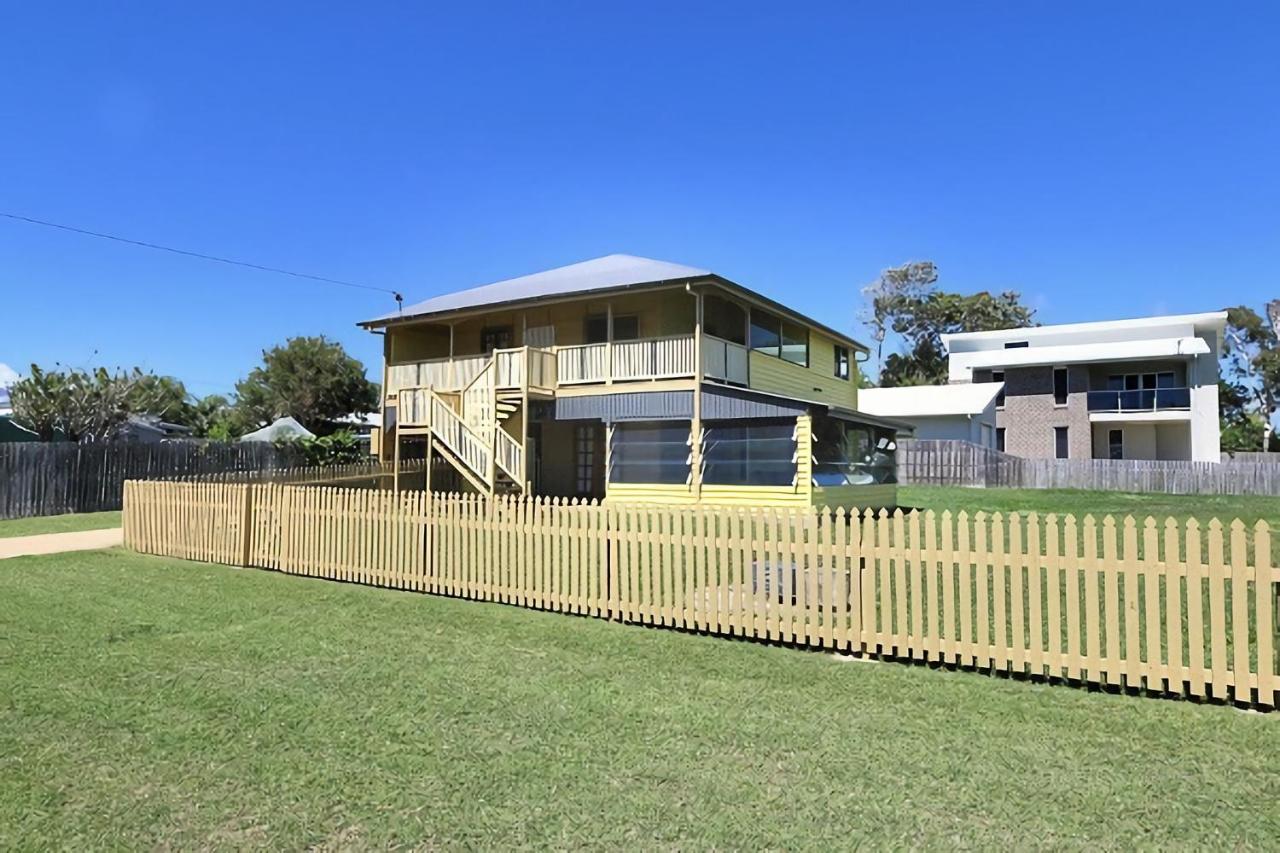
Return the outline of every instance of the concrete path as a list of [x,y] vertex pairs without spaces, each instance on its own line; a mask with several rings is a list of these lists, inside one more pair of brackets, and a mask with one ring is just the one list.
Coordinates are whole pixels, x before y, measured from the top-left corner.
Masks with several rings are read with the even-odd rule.
[[121,527],[95,530],[34,535],[18,537],[0,538],[0,559],[22,556],[100,549],[122,545],[123,536]]

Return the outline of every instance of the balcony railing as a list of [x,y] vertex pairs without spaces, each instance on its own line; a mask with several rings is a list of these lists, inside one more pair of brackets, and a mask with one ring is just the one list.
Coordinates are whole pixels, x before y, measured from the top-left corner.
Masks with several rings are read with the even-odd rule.
[[[538,390],[553,390],[559,386],[595,383],[690,378],[695,374],[695,337],[690,334],[664,337],[556,347],[552,350],[529,347],[497,350],[491,355],[470,355],[388,366],[386,395],[395,395],[406,389],[429,388],[439,392],[459,392],[465,389],[492,363],[495,387],[500,390],[526,387]],[[704,334],[703,339],[703,373],[709,378],[745,385],[748,380],[749,351],[745,346]]]
[[558,379],[560,384],[578,384],[613,381],[626,381],[690,377],[694,375],[694,338],[691,334],[667,337],[561,347],[557,348]]
[[746,385],[748,381],[749,350],[746,346],[709,335],[703,335],[703,372],[708,378],[719,379],[738,384]]
[[1087,395],[1087,407],[1089,412],[1116,412],[1133,413],[1184,410],[1191,409],[1190,389],[1186,387],[1147,389],[1115,391],[1116,390],[1090,391]]

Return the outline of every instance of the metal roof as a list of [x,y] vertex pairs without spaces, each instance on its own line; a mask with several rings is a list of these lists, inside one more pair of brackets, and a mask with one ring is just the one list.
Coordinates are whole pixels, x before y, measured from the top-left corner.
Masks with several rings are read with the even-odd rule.
[[512,302],[567,295],[639,285],[704,278],[712,275],[711,271],[674,263],[623,254],[614,254],[594,259],[435,297],[369,321],[365,325]]
[[889,417],[918,417],[980,414],[993,404],[1004,382],[989,382],[860,389],[858,393],[858,408],[860,412]]
[[358,324],[370,328],[384,327],[396,322],[500,305],[531,302],[543,299],[617,290],[644,285],[678,284],[690,281],[709,280],[757,301],[766,307],[807,323],[839,340],[865,352],[869,349],[857,340],[772,299],[706,269],[624,254],[614,254],[602,257],[435,297]]

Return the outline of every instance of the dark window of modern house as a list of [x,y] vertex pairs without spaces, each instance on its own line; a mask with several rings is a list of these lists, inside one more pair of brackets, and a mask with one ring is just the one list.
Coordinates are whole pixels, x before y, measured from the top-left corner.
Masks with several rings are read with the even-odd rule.
[[608,339],[608,314],[593,314],[586,317],[584,323],[584,342],[588,344],[605,343]]
[[1108,433],[1108,444],[1109,458],[1115,460],[1123,459],[1123,429],[1111,429]]
[[[1005,405],[1005,389],[1003,387],[997,394],[996,403],[997,409],[1003,409]],[[992,371],[991,376],[991,381],[1002,383],[1005,381],[1005,373],[1002,371]]]
[[1068,369],[1065,367],[1054,368],[1053,380],[1054,386],[1054,399],[1055,405],[1063,406],[1067,404],[1068,400]]
[[1005,451],[1006,432],[1005,434],[1006,427],[996,427],[996,450],[1001,452]]
[[1068,427],[1054,427],[1055,457],[1059,459],[1065,459],[1069,458]]
[[703,323],[707,334],[742,345],[746,344],[746,310],[736,303],[713,295],[704,296]]
[[834,348],[834,376],[839,379],[846,380],[850,379],[850,351],[847,347],[836,345]]
[[779,421],[758,421],[747,424],[739,421],[708,422],[704,435],[703,482],[707,484],[736,485],[791,486],[794,482],[796,471],[796,443],[794,438],[795,422],[791,419]]
[[1003,345],[1005,349],[1010,349],[1025,348],[1029,347],[1029,341],[1017,341],[1015,342],[1007,342]]
[[610,452],[609,483],[648,483],[681,484],[688,481],[690,471],[689,456],[690,423],[686,421],[621,423],[614,427]]

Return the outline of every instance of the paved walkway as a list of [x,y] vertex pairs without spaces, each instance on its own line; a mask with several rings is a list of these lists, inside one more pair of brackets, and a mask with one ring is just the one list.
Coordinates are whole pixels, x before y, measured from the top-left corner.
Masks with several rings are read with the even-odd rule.
[[22,556],[102,549],[121,545],[123,541],[122,528],[110,528],[106,529],[0,538],[0,559]]

